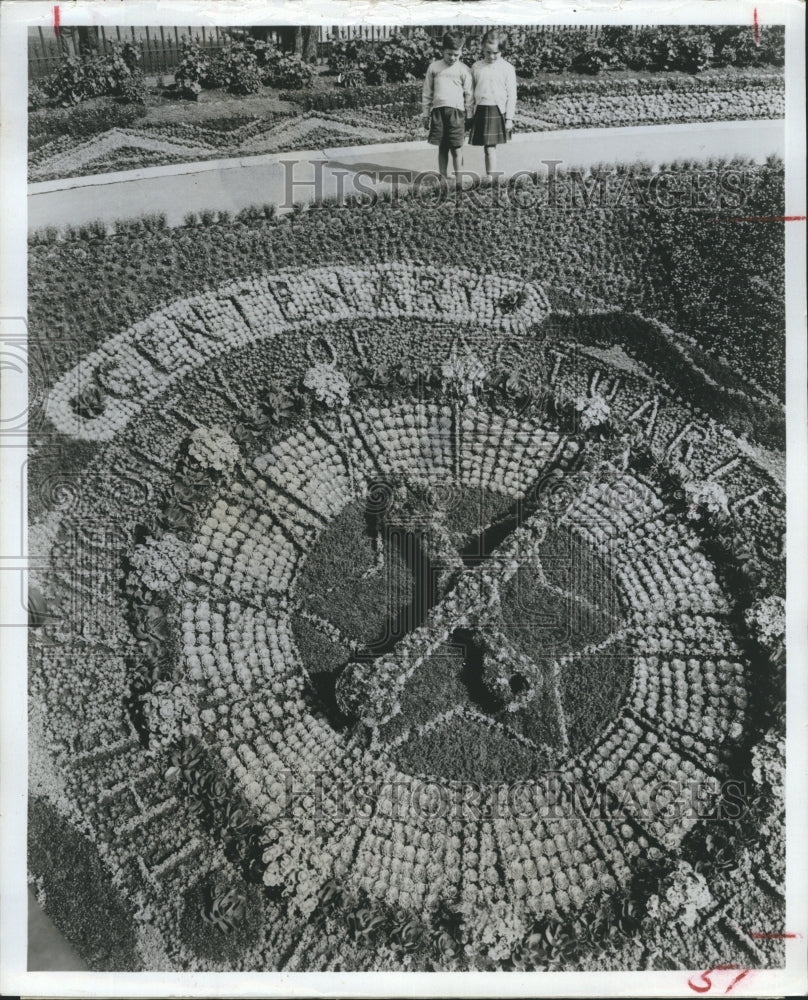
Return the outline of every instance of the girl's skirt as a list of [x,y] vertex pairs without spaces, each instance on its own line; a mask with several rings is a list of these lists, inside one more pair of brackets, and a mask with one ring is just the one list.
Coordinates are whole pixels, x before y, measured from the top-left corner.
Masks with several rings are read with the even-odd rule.
[[506,142],[505,117],[498,107],[493,105],[482,105],[477,107],[474,117],[470,143],[477,146],[494,146]]

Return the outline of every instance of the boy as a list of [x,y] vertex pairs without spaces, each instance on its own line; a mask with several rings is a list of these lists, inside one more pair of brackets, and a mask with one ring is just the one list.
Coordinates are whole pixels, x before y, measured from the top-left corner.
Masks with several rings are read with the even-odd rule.
[[516,74],[513,65],[502,58],[499,53],[500,35],[494,30],[488,30],[483,37],[483,59],[474,63],[472,70],[474,89],[474,117],[470,144],[484,147],[486,172],[492,177],[496,172],[496,148],[499,143],[510,141],[512,134],[516,102]]
[[429,129],[428,143],[438,146],[438,164],[441,177],[447,177],[449,152],[451,151],[454,171],[456,179],[462,167],[462,147],[465,139],[466,125],[471,120],[472,100],[472,77],[469,68],[460,61],[464,39],[447,32],[442,39],[443,58],[432,62],[427,71],[423,87],[422,102],[425,127]]

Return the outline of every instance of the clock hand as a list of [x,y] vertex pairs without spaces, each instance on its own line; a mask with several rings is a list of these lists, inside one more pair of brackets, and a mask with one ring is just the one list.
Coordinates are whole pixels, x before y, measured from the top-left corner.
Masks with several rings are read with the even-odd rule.
[[458,628],[477,628],[486,623],[498,606],[500,589],[526,561],[534,558],[544,538],[546,523],[540,511],[517,528],[490,555],[484,562],[459,574],[452,590],[429,609],[423,622],[396,642],[387,654],[376,659],[349,662],[336,684],[336,699],[342,711],[359,718],[369,726],[376,727],[398,712],[397,697],[412,672],[427,658],[446,642],[451,633]]

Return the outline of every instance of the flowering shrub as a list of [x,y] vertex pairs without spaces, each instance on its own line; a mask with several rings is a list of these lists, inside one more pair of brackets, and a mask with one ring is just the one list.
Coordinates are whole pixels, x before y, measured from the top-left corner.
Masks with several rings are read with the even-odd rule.
[[31,82],[28,89],[28,95],[27,104],[29,113],[39,110],[48,105],[48,96],[45,90],[41,85]]
[[390,37],[379,43],[354,39],[349,39],[332,43],[329,55],[329,68],[338,73],[344,73],[350,70],[359,70],[367,83],[376,84],[388,82],[394,83],[405,82],[424,76],[430,61],[437,55],[437,43],[421,29],[405,34],[393,33]]
[[713,55],[713,47],[708,32],[677,26],[642,28],[636,35],[627,54],[627,60],[631,68],[647,68],[653,70],[683,70],[687,72],[697,72],[706,68],[710,65]]
[[61,106],[73,105],[92,97],[112,95],[137,103],[142,103],[145,95],[145,85],[142,73],[138,70],[139,54],[134,44],[113,44],[109,52],[102,56],[89,56],[79,59],[72,57],[61,62],[56,72],[41,83],[42,90]]
[[278,53],[268,60],[262,75],[263,82],[269,86],[277,88],[286,88],[292,91],[297,91],[312,86],[316,72],[315,68],[303,60],[299,55],[292,53]]
[[208,56],[195,44],[183,42],[180,61],[174,74],[175,84],[180,94],[188,99],[196,99],[206,84],[210,71],[210,62]]
[[416,30],[405,36],[394,33],[381,45],[382,67],[389,82],[405,82],[415,78],[423,77],[430,62],[436,56],[436,43],[423,30]]
[[[258,92],[261,88],[262,78],[255,53],[242,42],[234,42],[223,50],[210,62],[205,79],[205,86],[222,88],[233,94],[249,94]],[[188,72],[188,63],[183,71]]]
[[329,50],[329,69],[339,74],[338,81],[344,87],[349,79],[354,86],[356,83],[383,84],[387,81],[387,74],[384,68],[384,60],[381,50],[367,41],[357,38],[334,41]]
[[577,72],[593,75],[600,73],[605,68],[616,63],[614,54],[599,46],[593,46],[583,50],[576,55],[572,61],[571,68]]
[[[675,70],[694,73],[715,65],[754,65],[763,63],[782,65],[784,40],[782,26],[765,26],[759,30],[759,42],[756,46],[753,33],[748,27],[704,26],[658,26],[611,26],[603,28],[595,38],[586,29],[573,27],[555,27],[550,31],[537,27],[508,28],[503,47],[521,75],[533,76],[543,72],[562,72],[570,69],[586,73],[595,73],[607,66],[640,70]],[[748,50],[754,46],[757,50],[754,58]]]

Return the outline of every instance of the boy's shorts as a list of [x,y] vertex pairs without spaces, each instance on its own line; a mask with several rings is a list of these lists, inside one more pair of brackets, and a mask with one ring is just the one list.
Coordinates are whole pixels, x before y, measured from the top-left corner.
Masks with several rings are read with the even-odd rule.
[[431,110],[430,125],[428,140],[430,144],[452,148],[462,147],[465,140],[465,114],[463,110],[443,106]]

